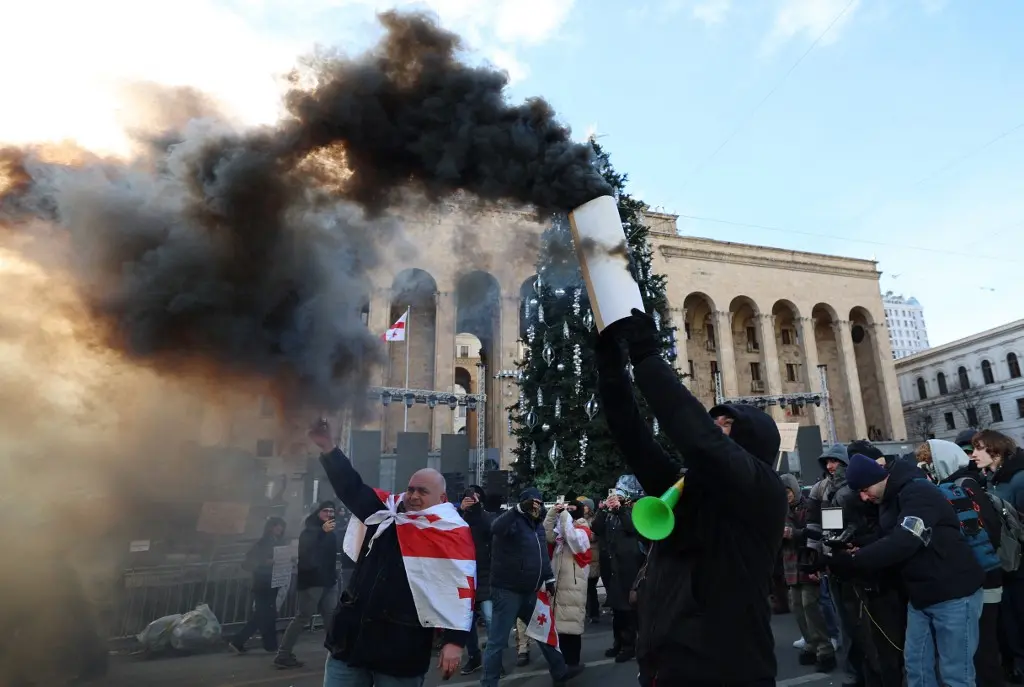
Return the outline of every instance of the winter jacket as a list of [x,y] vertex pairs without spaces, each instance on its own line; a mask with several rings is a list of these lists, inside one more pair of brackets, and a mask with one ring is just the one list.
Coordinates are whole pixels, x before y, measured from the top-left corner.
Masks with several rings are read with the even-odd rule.
[[[552,550],[551,563],[555,580],[555,612],[556,626],[558,634],[582,635],[584,631],[589,570],[589,565],[582,567],[576,557],[586,556],[588,564],[591,557],[584,552],[589,552],[591,533],[583,517],[574,522],[568,511],[557,512],[553,507],[544,518],[544,529],[548,545]],[[576,529],[577,524],[587,529]]]
[[[911,604],[919,610],[938,603],[969,596],[982,587],[984,572],[961,531],[958,517],[953,507],[939,489],[929,481],[920,469],[906,461],[895,461],[892,465],[880,508],[880,524],[884,537],[849,556],[844,556],[843,564],[858,570],[875,571],[899,565],[903,582]],[[925,529],[921,538],[902,525],[907,518],[920,518]]]
[[493,513],[485,511],[481,501],[466,510],[460,509],[460,513],[470,528],[476,549],[477,575],[477,583],[475,600],[477,604],[490,599],[490,582],[492,550],[492,523],[495,517]]
[[[356,668],[362,668],[395,677],[412,677],[424,675],[431,665],[434,629],[421,626],[406,574],[395,526],[387,527],[369,549],[378,526],[367,527],[360,553],[346,590],[342,593],[325,645],[332,656]],[[362,522],[385,507],[376,492],[366,484],[339,447],[319,457],[335,493],[353,515]],[[469,632],[447,629],[442,631],[442,643],[464,647]]]
[[788,505],[785,490],[772,466],[781,443],[778,428],[769,415],[750,406],[732,405],[711,409],[714,413],[730,415],[735,421],[727,437],[702,405],[679,380],[675,370],[660,356],[654,355],[633,363],[634,380],[665,434],[683,458],[677,461],[656,439],[637,404],[627,372],[599,361],[599,389],[609,430],[646,493],[661,495],[679,479],[685,462],[686,485],[675,509],[676,528],[666,539],[652,543],[644,579],[638,590],[638,657],[658,679],[737,683],[774,679],[777,671],[769,603],[770,583],[780,548]]
[[785,473],[780,478],[786,488],[794,493],[796,500],[790,504],[785,523],[788,530],[788,536],[784,536],[782,547],[782,571],[787,586],[794,586],[798,584],[817,584],[816,580],[810,578],[809,565],[812,553],[806,546],[806,534],[805,530],[808,505],[808,500],[803,496],[798,482],[794,476]]
[[632,607],[629,602],[629,593],[633,586],[644,558],[639,545],[639,536],[632,522],[632,506],[624,506],[616,510],[605,508],[600,509],[593,522],[594,532],[600,542],[601,572],[609,606],[615,611],[630,611]]
[[321,587],[328,588],[337,584],[337,559],[338,545],[337,530],[328,533],[323,531],[323,525],[318,511],[310,514],[305,520],[303,532],[299,536],[297,575],[296,585],[298,590]]
[[1003,500],[1015,506],[1020,513],[1024,514],[1024,449],[1018,448],[1015,453],[1005,459],[999,468],[989,478],[990,489]]
[[498,588],[521,593],[527,593],[539,590],[546,582],[555,581],[548,553],[542,521],[535,520],[517,505],[494,518],[491,526],[492,540],[490,583],[491,588]]
[[284,525],[284,520],[273,516],[266,521],[262,537],[250,548],[245,557],[242,568],[252,574],[252,591],[263,591],[271,589],[274,559],[274,548],[284,544],[283,539],[273,536],[271,530],[276,525]]
[[[928,469],[931,477],[938,483],[958,484],[968,492],[978,514],[979,519],[995,549],[998,551],[1002,529],[1002,519],[996,508],[985,494],[982,486],[984,482],[974,464],[963,450],[955,443],[942,440],[928,440],[932,461]],[[1003,572],[1001,568],[986,572],[983,587],[986,591],[986,603],[998,602],[1001,598],[1001,590],[1003,579]]]

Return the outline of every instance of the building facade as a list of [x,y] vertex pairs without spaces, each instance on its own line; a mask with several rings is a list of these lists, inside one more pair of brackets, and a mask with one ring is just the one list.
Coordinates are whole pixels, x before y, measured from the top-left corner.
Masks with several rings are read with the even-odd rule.
[[895,295],[891,290],[884,294],[882,299],[884,304],[886,321],[888,327],[891,347],[894,359],[900,359],[919,352],[929,348],[927,329],[924,317],[923,307],[915,297],[905,298],[901,295]]
[[991,428],[1011,436],[1019,443],[1024,443],[1024,377],[1021,372],[1024,361],[1024,318],[899,360],[895,364],[907,427],[911,440],[922,441],[929,438],[952,439],[960,432],[969,428]]
[[[678,329],[678,365],[694,392],[709,408],[715,401],[715,372],[720,373],[722,395],[729,398],[789,394],[821,394],[826,380],[834,429],[839,442],[868,437],[878,440],[907,438],[875,262],[679,236],[675,216],[651,212],[646,216],[655,250],[654,269],[667,275],[672,321]],[[513,379],[498,373],[515,369],[524,334],[523,303],[532,290],[542,228],[531,213],[505,209],[468,214],[453,204],[404,222],[405,239],[418,250],[414,255],[392,250],[393,262],[377,269],[365,314],[370,330],[382,333],[410,307],[407,341],[387,343],[389,361],[372,380],[384,388],[405,386],[407,350],[409,387],[419,390],[485,392],[484,445],[497,450],[503,467],[508,465],[515,439],[509,435],[507,407],[519,396]],[[430,433],[432,449],[439,449],[441,436],[464,430],[476,446],[476,410],[417,404],[408,409],[408,431]],[[376,404],[357,429],[382,429],[382,452],[391,453],[406,423],[404,403]],[[777,420],[819,426],[824,440],[830,438],[826,408],[803,403],[768,407]],[[250,447],[301,462],[308,452],[303,426],[296,437],[286,428]],[[262,428],[265,408],[253,403],[254,423]]]

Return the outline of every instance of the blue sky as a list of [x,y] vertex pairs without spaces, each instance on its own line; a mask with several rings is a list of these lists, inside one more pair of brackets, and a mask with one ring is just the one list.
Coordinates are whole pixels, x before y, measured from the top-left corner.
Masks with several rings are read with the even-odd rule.
[[[445,25],[464,34],[474,54],[510,71],[512,98],[543,94],[580,136],[595,128],[619,169],[630,174],[630,190],[653,206],[679,214],[683,234],[879,260],[883,289],[916,296],[923,303],[932,344],[940,344],[1023,316],[1024,273],[1020,259],[1024,230],[1024,63],[1024,4],[1016,0],[655,0],[627,3],[605,0],[292,0],[181,0],[154,20],[154,5],[112,0],[81,4],[65,0],[42,0],[12,10],[15,40],[0,52],[27,49],[17,43],[39,38],[30,27],[56,11],[72,17],[31,72],[0,77],[0,88],[19,78],[45,83],[47,75],[71,80],[64,55],[81,45],[72,64],[83,74],[148,78],[209,88],[252,114],[251,98],[271,92],[269,74],[318,43],[359,51],[374,38],[373,11],[395,5],[429,7]],[[0,115],[0,138],[20,124],[26,130],[41,126],[42,117],[27,109],[19,122],[11,112]]]

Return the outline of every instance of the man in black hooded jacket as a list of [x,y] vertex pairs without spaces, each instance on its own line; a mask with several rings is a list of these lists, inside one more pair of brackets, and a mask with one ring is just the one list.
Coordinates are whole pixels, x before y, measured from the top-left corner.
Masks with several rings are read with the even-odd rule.
[[[661,687],[683,684],[774,685],[777,670],[769,604],[770,581],[781,542],[788,506],[785,488],[771,465],[779,452],[780,438],[776,423],[764,412],[744,404],[713,407],[710,414],[679,380],[674,370],[661,356],[661,337],[651,317],[634,310],[631,317],[612,324],[600,335],[597,346],[599,389],[609,429],[646,493],[660,495],[672,486],[685,468],[686,484],[675,510],[676,527],[669,537],[653,544],[638,595],[639,629],[637,653],[642,673]],[[681,454],[682,462],[674,458],[656,441],[636,402],[628,374],[626,347],[636,383],[666,434]]]

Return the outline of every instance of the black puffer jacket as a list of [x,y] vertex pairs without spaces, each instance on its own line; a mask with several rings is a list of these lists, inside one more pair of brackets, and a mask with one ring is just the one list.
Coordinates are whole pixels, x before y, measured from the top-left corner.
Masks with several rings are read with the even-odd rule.
[[[362,668],[395,677],[412,677],[424,675],[430,667],[434,629],[420,625],[394,526],[387,527],[368,551],[369,544],[377,529],[375,525],[367,527],[362,548],[347,588],[342,594],[325,645],[334,657],[353,667]],[[336,448],[320,458],[334,492],[357,519],[363,521],[384,507],[374,490],[366,484],[340,449]],[[442,643],[465,647],[467,631],[443,630]]]
[[593,532],[601,539],[599,552],[601,577],[606,591],[608,604],[614,611],[628,611],[632,608],[629,602],[629,594],[634,584],[643,561],[638,535],[632,521],[631,507],[623,507],[616,511],[605,508],[600,509],[593,522]]
[[[645,579],[639,590],[639,624],[638,655],[645,670],[666,681],[691,680],[697,682],[736,683],[775,679],[776,667],[769,601],[770,583],[780,547],[788,506],[785,488],[772,467],[781,442],[776,423],[763,412],[748,406],[725,406],[714,411],[734,417],[731,436],[726,436],[662,357],[653,355],[634,363],[634,379],[664,431],[686,462],[686,485],[675,511],[676,527],[668,538],[653,544],[648,560]],[[629,376],[606,351],[599,355],[599,388],[609,429],[646,493],[660,496],[678,480],[684,464],[665,451],[653,435],[634,398]]]
[[522,512],[518,505],[495,517],[492,523],[492,544],[490,582],[491,587],[522,593],[527,593],[541,589],[545,582],[554,580],[543,527],[543,518],[536,520]]
[[328,504],[323,504],[306,518],[303,531],[299,538],[297,574],[297,590],[321,587],[330,587],[337,584],[337,559],[338,543],[337,530],[329,533],[323,530],[323,522],[319,516],[320,507]]
[[[898,460],[892,464],[880,508],[880,527],[885,536],[841,561],[834,560],[833,565],[843,564],[855,570],[875,571],[898,566],[911,604],[916,608],[921,609],[941,602],[969,596],[981,588],[985,574],[962,534],[958,517],[953,507],[938,488],[930,482],[921,470],[909,462]],[[928,545],[901,525],[905,518],[919,518],[930,535]]]

